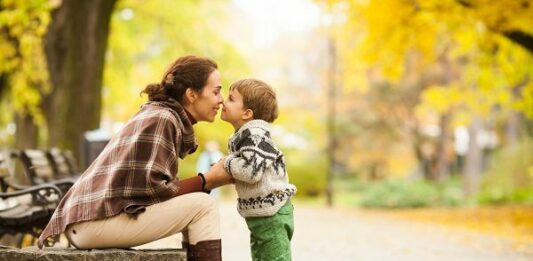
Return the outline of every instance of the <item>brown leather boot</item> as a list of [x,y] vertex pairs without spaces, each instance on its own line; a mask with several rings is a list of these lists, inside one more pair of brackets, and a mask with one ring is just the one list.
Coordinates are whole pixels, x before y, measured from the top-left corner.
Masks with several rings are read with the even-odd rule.
[[190,244],[188,245],[187,254],[188,261],[222,261],[221,252],[221,239],[217,240],[201,241],[194,245]]
[[181,242],[182,244],[182,248],[186,250],[187,254],[187,260],[191,260],[190,251],[190,244],[187,242],[183,241]]

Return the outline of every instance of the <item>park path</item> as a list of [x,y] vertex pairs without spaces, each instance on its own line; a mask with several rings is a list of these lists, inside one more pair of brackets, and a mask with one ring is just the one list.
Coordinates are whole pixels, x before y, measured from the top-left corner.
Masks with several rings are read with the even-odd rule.
[[[293,260],[317,261],[328,260],[450,260],[458,261],[493,260],[533,260],[533,246],[517,246],[508,240],[485,234],[455,229],[446,228],[438,225],[397,219],[362,210],[316,207],[295,203],[295,233],[292,241],[293,255]],[[231,261],[243,261],[250,260],[250,254],[248,242],[248,231],[243,219],[237,213],[233,202],[222,201],[220,204],[224,260]],[[159,248],[176,247],[180,240],[180,236],[172,236],[140,247],[143,248]]]

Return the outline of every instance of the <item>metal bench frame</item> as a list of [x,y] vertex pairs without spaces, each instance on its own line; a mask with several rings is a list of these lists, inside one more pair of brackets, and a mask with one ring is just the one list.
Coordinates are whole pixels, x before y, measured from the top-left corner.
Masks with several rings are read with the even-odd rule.
[[[33,241],[38,237],[50,219],[62,195],[61,190],[56,186],[52,184],[42,184],[29,187],[20,186],[15,184],[10,181],[11,176],[7,165],[7,161],[4,154],[0,153],[0,200],[3,204],[0,208],[0,237],[7,234],[15,235],[20,234],[24,235],[27,234],[31,235]],[[22,241],[17,243],[18,248],[22,246]]]

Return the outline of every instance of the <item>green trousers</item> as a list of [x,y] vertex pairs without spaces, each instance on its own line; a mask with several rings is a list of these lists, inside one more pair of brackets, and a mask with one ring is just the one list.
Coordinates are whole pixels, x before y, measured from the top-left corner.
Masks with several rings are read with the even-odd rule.
[[256,217],[246,218],[247,225],[250,231],[250,239],[252,259],[254,261],[290,260],[291,260],[291,250],[290,241],[293,235],[294,228],[293,215],[293,206],[289,199],[287,202],[275,215],[267,217]]

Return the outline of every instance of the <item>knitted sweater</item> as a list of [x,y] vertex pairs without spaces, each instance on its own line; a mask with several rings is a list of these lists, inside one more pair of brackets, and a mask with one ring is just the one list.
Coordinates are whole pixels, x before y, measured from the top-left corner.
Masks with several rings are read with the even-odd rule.
[[228,143],[228,148],[229,154],[224,160],[224,167],[228,173],[232,175],[235,180],[235,185],[238,196],[238,204],[237,208],[241,216],[248,217],[273,216],[286,202],[286,201],[296,193],[296,187],[288,182],[288,177],[283,154],[274,143],[270,136],[270,126],[266,121],[260,120],[253,120],[246,123],[231,136]]

